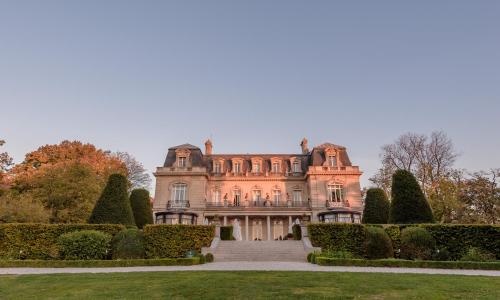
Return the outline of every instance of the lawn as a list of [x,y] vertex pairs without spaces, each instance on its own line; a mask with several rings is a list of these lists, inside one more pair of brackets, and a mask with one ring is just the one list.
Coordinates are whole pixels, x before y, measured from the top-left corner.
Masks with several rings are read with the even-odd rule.
[[183,299],[187,298],[200,299],[208,299],[235,298],[239,299],[322,298],[351,299],[500,299],[500,277],[486,277],[447,275],[347,273],[299,272],[249,272],[245,271],[235,272],[191,272],[112,273],[108,274],[68,274],[44,275],[0,276],[0,299]]

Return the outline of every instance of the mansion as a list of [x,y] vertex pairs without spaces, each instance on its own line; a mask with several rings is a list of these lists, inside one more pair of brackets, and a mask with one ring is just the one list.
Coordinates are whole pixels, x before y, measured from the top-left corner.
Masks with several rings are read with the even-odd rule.
[[345,147],[327,143],[309,149],[307,139],[301,141],[301,153],[295,154],[214,154],[211,140],[206,141],[204,154],[198,147],[188,144],[179,145],[169,149],[163,167],[158,167],[154,174],[156,178],[156,188],[153,209],[156,224],[210,224],[214,223],[229,225],[236,220],[240,225],[243,240],[273,240],[283,238],[291,231],[293,223],[311,222],[333,222],[360,223],[363,207],[359,179],[362,173],[357,166],[352,165]]

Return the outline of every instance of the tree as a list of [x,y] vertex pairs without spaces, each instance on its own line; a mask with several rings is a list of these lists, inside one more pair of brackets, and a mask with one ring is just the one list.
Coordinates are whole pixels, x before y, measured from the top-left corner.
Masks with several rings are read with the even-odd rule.
[[127,177],[131,186],[130,185],[130,189],[144,188],[148,189],[150,186],[152,181],[150,176],[147,171],[141,163],[136,160],[133,156],[126,152],[116,152],[115,155],[120,161],[124,163],[127,169]]
[[481,172],[473,173],[470,179],[464,180],[459,191],[458,197],[460,202],[463,206],[459,214],[460,219],[465,223],[472,223],[495,224],[500,223],[500,188],[497,181],[500,174],[500,169],[491,170],[489,174],[485,172]]
[[105,187],[95,206],[89,219],[89,223],[96,224],[114,224],[135,225],[127,190],[127,181],[126,177],[120,174],[111,174]]
[[448,176],[452,172],[452,168],[457,156],[452,142],[443,131],[437,131],[431,133],[430,137],[413,133],[408,133],[400,136],[394,143],[382,146],[382,166],[377,174],[370,178],[375,185],[387,191],[392,175],[397,170],[406,170],[412,172],[416,177],[426,195],[433,191],[439,181]]
[[[5,176],[5,174],[13,163],[13,159],[9,155],[7,152],[0,152],[0,184],[2,184]],[[4,145],[5,143],[5,141],[4,140],[0,140],[0,147]],[[0,187],[1,189],[1,185]]]
[[152,210],[149,193],[146,189],[133,189],[130,196],[130,201],[135,221],[135,223],[138,227],[142,229],[144,225],[153,223]]
[[390,204],[385,193],[382,189],[378,188],[370,188],[366,194],[364,210],[363,215],[363,223],[368,224],[388,224],[389,212]]
[[7,190],[0,198],[0,223],[48,223],[50,216],[50,212],[46,210],[43,204],[39,201],[30,193],[19,194],[16,190]]
[[410,172],[406,170],[397,170],[393,176],[392,185],[392,193],[389,220],[390,223],[402,224],[409,223],[430,223],[434,221],[431,209],[421,189],[416,180],[415,176]]

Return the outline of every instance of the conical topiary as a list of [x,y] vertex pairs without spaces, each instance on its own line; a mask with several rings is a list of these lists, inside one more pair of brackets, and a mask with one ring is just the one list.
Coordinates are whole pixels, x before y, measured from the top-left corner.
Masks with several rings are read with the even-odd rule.
[[382,189],[378,188],[370,188],[367,192],[366,196],[362,222],[366,224],[387,224],[389,215],[390,204],[385,193]]
[[127,181],[126,177],[120,174],[113,174],[109,176],[108,181],[102,193],[95,206],[89,219],[89,223],[96,224],[114,224],[135,225],[127,190]]
[[406,224],[411,223],[415,224],[420,223],[430,223],[434,222],[431,208],[414,176],[411,172],[404,170],[397,170],[393,176],[392,183],[392,193],[389,220],[390,223],[399,224]]
[[132,190],[130,197],[130,202],[132,209],[135,221],[136,226],[142,229],[144,225],[153,223],[152,211],[149,193],[146,189],[136,189]]

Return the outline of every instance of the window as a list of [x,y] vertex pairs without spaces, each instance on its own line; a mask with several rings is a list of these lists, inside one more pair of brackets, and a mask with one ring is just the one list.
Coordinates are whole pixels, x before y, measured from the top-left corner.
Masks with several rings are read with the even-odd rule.
[[178,157],[178,167],[184,168],[185,166],[186,168],[186,157]]
[[336,156],[332,155],[329,155],[328,158],[328,163],[330,167],[337,167],[337,161]]
[[296,173],[300,172],[300,166],[299,161],[294,161],[293,163],[293,167],[292,172]]
[[275,173],[279,173],[280,171],[280,164],[278,162],[274,162],[272,166],[272,172]]
[[337,221],[340,223],[352,223],[352,219],[351,214],[343,213],[339,213],[337,216]]
[[241,191],[239,189],[235,189],[234,192],[234,206],[240,206],[241,198]]
[[221,201],[221,194],[220,190],[215,190],[213,196],[214,197],[213,200],[214,203],[219,204]]
[[256,173],[260,173],[261,171],[260,164],[258,163],[254,163],[253,166],[253,172]]
[[261,199],[261,191],[259,190],[254,190],[253,193],[253,197],[254,205],[258,205],[260,203]]
[[215,163],[214,169],[214,173],[219,174],[221,173],[221,164],[222,163],[219,162]]
[[332,184],[328,185],[328,198],[330,202],[344,202],[344,195],[343,186],[340,184]]
[[179,204],[179,203],[188,200],[186,199],[187,193],[187,185],[183,183],[178,183],[173,185],[172,197],[174,201],[174,203]]
[[239,162],[235,162],[237,163],[234,163],[234,172],[235,174],[239,174],[241,171],[241,164]]
[[296,205],[300,205],[302,202],[302,191],[300,190],[294,190],[293,193],[293,204]]
[[273,190],[273,201],[275,206],[279,206],[281,199],[281,191],[279,190]]

